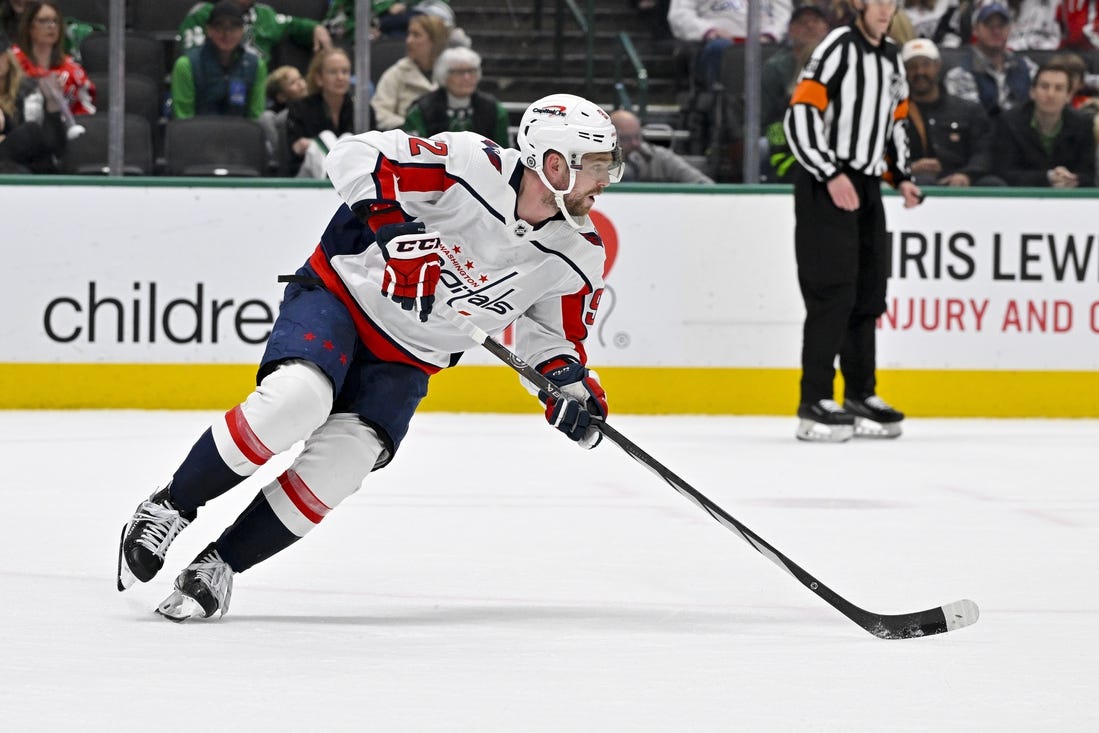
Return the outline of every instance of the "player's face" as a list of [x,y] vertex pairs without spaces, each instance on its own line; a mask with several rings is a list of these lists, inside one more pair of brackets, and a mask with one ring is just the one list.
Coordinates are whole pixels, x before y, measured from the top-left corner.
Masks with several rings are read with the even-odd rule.
[[611,175],[610,168],[614,161],[611,153],[590,153],[583,156],[581,166],[576,172],[576,179],[572,191],[564,197],[565,207],[569,214],[578,217],[587,215],[595,203],[595,197],[601,193],[611,182]]
[[333,52],[325,59],[319,71],[318,85],[322,92],[333,95],[345,95],[350,88],[351,66],[349,59],[343,53]]

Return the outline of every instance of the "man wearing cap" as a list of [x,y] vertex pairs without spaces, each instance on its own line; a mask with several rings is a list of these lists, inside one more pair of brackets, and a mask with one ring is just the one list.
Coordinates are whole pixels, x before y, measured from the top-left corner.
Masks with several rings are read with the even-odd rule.
[[[258,55],[265,63],[269,61],[275,47],[287,39],[311,52],[332,46],[332,39],[325,25],[317,19],[292,16],[278,12],[269,5],[251,0],[237,0],[241,6],[244,25],[243,42],[246,48]],[[198,3],[182,21],[179,30],[181,48],[185,51],[202,46],[207,36],[205,29],[209,24],[209,17],[216,4],[212,2]]]
[[1031,81],[1038,66],[1027,57],[1008,51],[1008,40],[1011,30],[1011,17],[1007,8],[998,1],[983,6],[978,12],[973,29],[975,40],[958,66],[949,70],[943,81],[947,92],[963,99],[980,103],[991,116],[1025,103],[1029,98]]
[[221,0],[211,10],[206,23],[205,40],[201,46],[186,51],[175,63],[172,73],[171,88],[173,118],[182,119],[204,115],[239,116],[257,120],[266,107],[265,86],[267,71],[265,62],[255,53],[243,47],[244,28],[243,8],[233,0]]
[[974,185],[985,186],[1007,185],[1003,180],[990,174],[992,168],[991,151],[991,125],[985,110],[979,104],[961,99],[944,91],[940,83],[941,62],[938,48],[930,39],[920,38],[908,41],[901,50],[910,92],[909,114],[906,121],[912,162],[910,166],[914,179],[921,185],[934,184],[961,187]]
[[770,58],[762,67],[760,76],[761,96],[761,128],[768,144],[767,159],[764,163],[763,175],[768,182],[791,182],[795,159],[787,143],[783,126],[786,109],[800,73],[815,47],[829,33],[830,25],[825,0],[798,0],[794,5],[787,33],[787,47]]

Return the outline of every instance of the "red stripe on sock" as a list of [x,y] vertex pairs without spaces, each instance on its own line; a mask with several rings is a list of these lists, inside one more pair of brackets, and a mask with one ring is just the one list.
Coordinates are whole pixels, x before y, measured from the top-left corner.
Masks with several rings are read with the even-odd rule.
[[274,454],[270,449],[266,447],[250,427],[239,404],[225,414],[226,423],[231,437],[237,447],[245,457],[249,461],[256,465],[264,465]]
[[297,473],[290,469],[279,476],[278,480],[283,490],[301,514],[314,524],[318,524],[331,509],[320,500],[305,483]]

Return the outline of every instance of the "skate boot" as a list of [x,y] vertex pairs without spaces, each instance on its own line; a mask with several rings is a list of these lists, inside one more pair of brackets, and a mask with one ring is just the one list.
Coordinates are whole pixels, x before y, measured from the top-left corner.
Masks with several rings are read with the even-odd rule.
[[861,400],[846,398],[844,404],[844,409],[855,416],[855,436],[862,438],[895,438],[900,436],[902,431],[901,424],[905,417],[903,413],[893,408],[878,396],[871,395]]
[[854,434],[855,418],[831,399],[825,399],[810,403],[802,403],[797,410],[799,421],[795,437],[800,440],[814,442],[844,442],[851,439]]
[[178,575],[174,583],[174,591],[157,607],[156,612],[172,621],[181,622],[190,619],[209,619],[216,613],[222,616],[227,612],[231,598],[233,571],[218,553],[215,543],[211,543],[199,556]]
[[157,491],[147,500],[142,502],[122,531],[120,543],[117,578],[117,587],[120,592],[127,589],[137,581],[146,582],[153,578],[163,566],[167,550],[179,533],[195,519],[196,511],[182,512],[170,501],[168,486]]

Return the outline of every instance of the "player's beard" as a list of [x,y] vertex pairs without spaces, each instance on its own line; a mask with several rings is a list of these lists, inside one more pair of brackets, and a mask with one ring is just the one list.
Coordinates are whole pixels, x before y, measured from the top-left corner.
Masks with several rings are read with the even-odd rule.
[[564,196],[565,207],[569,214],[575,217],[586,217],[595,203],[588,198],[598,194],[600,190],[598,186],[585,191],[579,192],[575,190],[569,194]]

